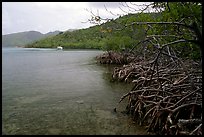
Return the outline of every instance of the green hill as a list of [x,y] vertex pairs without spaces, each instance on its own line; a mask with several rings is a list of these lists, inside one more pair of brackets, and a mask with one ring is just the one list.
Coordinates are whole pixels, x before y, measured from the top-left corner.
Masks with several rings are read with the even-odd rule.
[[25,31],[27,32],[11,33],[13,34],[2,35],[2,47],[10,47],[23,46],[27,44],[41,39],[49,36],[53,36],[59,34],[60,32],[61,31],[48,32],[50,33],[43,34],[37,31]]
[[[150,13],[144,13],[140,14],[131,14],[120,17],[114,20],[111,20],[105,23],[84,29],[75,30],[71,32],[69,31],[62,32],[54,36],[49,37],[29,44],[25,46],[27,47],[44,48],[56,48],[57,46],[61,46],[67,49],[75,48],[76,50],[77,48],[84,49],[95,49],[114,50],[118,50],[126,48],[131,48],[134,43],[144,38],[144,29],[141,27],[135,27],[136,30],[132,30],[131,26],[123,29],[121,28],[126,24],[130,23],[134,21],[141,21],[154,20],[160,14]],[[122,29],[118,31],[117,29]]]

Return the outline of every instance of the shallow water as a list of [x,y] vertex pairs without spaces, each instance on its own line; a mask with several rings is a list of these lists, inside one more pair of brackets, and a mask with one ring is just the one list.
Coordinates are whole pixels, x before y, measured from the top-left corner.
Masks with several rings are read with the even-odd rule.
[[[147,134],[143,127],[137,125],[127,116],[121,113],[125,108],[125,102],[118,106],[117,104],[121,96],[126,93],[131,89],[131,85],[111,82],[110,77],[111,67],[99,65],[94,59],[95,56],[100,54],[103,51],[91,50],[73,50],[59,51],[52,49],[37,49],[15,48],[2,49],[2,134],[49,135],[55,134],[66,135],[105,135],[109,134],[116,135],[131,135],[129,134],[140,135]],[[113,110],[116,106],[118,110],[116,114]]]

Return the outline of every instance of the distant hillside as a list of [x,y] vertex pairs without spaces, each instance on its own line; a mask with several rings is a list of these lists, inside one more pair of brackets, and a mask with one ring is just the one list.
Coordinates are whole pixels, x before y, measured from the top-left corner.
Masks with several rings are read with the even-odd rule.
[[53,36],[59,34],[60,32],[61,31],[48,32],[50,33],[43,34],[37,31],[25,31],[27,32],[11,33],[13,34],[2,35],[2,47],[10,47],[23,46],[30,43],[41,39],[49,36]]

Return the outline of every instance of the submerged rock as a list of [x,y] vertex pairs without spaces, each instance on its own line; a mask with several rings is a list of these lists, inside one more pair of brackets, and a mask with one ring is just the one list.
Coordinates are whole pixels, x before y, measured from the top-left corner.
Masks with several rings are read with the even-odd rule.
[[85,103],[84,102],[83,100],[79,100],[77,101],[76,102],[76,103],[81,104]]

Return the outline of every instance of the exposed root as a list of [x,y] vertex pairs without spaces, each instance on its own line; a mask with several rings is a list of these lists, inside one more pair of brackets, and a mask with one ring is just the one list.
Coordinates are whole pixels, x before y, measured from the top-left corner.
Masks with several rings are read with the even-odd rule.
[[[131,55],[130,57],[118,53],[110,52],[98,57],[101,64],[107,63],[111,64],[115,63],[124,65],[121,67],[115,67],[112,75],[113,79],[120,81],[128,82],[132,82],[135,84],[131,91],[122,96],[118,104],[125,99],[127,99],[128,103],[126,107],[126,113],[131,115],[136,122],[141,125],[146,125],[148,132],[154,132],[158,134],[167,135],[202,135],[202,70],[199,64],[194,62],[190,60],[183,60],[174,55],[169,54],[164,51],[166,44],[164,47],[157,49],[158,52],[148,57],[137,58]],[[117,112],[115,107],[114,111]]]
[[[124,81],[131,77],[135,85],[130,92],[121,97],[119,103],[128,97],[128,104],[126,108],[126,113],[132,115],[134,120],[136,120],[139,124],[143,124],[148,125],[147,131],[151,132],[155,132],[159,134],[180,135],[184,134],[193,135],[198,135],[202,134],[201,126],[202,116],[202,72],[196,69],[192,69],[187,70],[181,67],[164,67],[159,65],[155,66],[152,64],[143,62],[142,64],[133,63],[120,68],[116,68],[113,73],[113,78],[117,78]],[[183,125],[184,121],[188,121],[188,125],[184,124]]]
[[97,61],[101,63],[102,64],[126,64],[132,62],[134,58],[135,58],[133,54],[127,53],[122,53],[110,51],[108,51],[104,53],[103,54],[96,57]]

